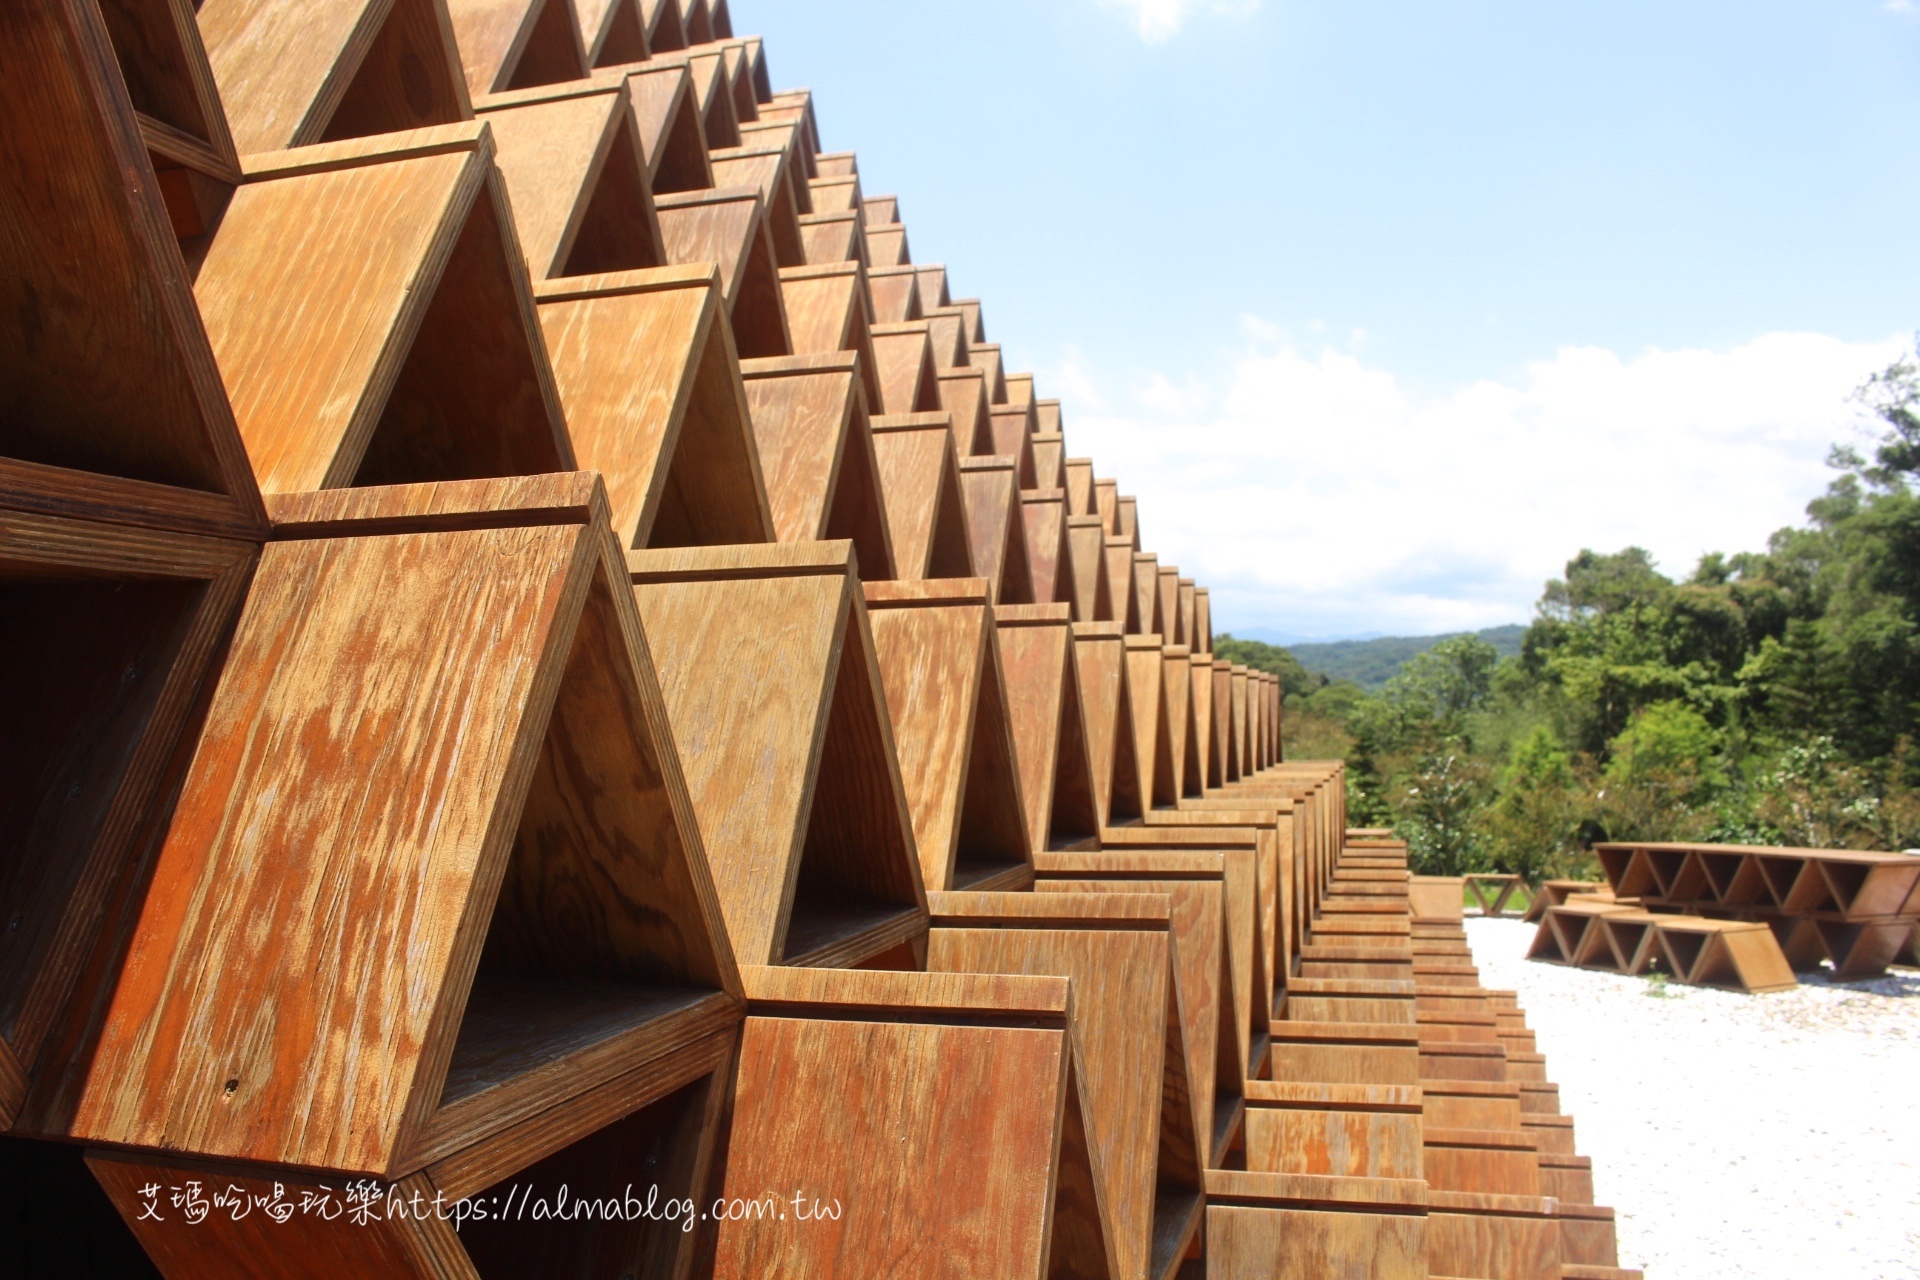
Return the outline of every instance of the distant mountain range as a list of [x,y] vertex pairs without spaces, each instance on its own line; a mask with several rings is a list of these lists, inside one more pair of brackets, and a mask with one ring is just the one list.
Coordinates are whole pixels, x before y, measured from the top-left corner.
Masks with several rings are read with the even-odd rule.
[[[1526,628],[1516,624],[1486,629],[1475,633],[1456,633],[1418,637],[1384,637],[1326,642],[1304,642],[1284,645],[1307,669],[1336,680],[1347,679],[1371,691],[1381,688],[1408,660],[1446,639],[1471,634],[1493,646],[1503,656],[1518,655]],[[1249,634],[1249,638],[1265,638]]]

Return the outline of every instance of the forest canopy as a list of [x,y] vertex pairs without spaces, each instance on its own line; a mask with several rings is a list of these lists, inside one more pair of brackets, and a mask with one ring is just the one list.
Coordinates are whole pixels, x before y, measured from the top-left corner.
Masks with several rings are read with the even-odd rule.
[[1608,554],[1583,549],[1544,590],[1518,656],[1504,657],[1474,636],[1448,638],[1412,658],[1376,693],[1310,672],[1284,648],[1222,637],[1217,652],[1283,678],[1288,756],[1347,759],[1351,824],[1392,826],[1409,840],[1418,868],[1434,875],[1498,869],[1537,878],[1584,871],[1590,843],[1603,839],[1657,839],[1896,849],[1920,843],[1920,361],[1910,355],[1868,381],[1857,397],[1884,433],[1871,457],[1841,445],[1829,457],[1837,477],[1808,508],[1806,525],[1777,530],[1764,551],[1707,554],[1684,581],[1670,579],[1636,546]]

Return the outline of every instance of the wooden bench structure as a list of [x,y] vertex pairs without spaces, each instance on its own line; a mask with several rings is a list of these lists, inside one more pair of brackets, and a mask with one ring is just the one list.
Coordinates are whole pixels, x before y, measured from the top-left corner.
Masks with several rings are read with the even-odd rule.
[[[719,0],[13,0],[0,27],[0,290],[7,407],[0,431],[0,1178],[21,1191],[19,1263],[143,1276],[1074,1277],[1593,1275],[1614,1264],[1611,1227],[1518,1007],[1481,989],[1453,907],[1429,911],[1392,832],[1347,830],[1343,765],[1284,758],[1280,680],[1214,654],[1211,594],[1144,540],[1140,505],[1068,441],[1066,406],[1015,367],[941,264],[916,262],[898,198],[864,194],[856,155],[824,151],[812,93],[774,91],[765,49]],[[1889,873],[1841,860],[1782,891],[1852,956],[1878,948]],[[1700,973],[1741,969],[1742,926],[1716,925],[1674,943]]]

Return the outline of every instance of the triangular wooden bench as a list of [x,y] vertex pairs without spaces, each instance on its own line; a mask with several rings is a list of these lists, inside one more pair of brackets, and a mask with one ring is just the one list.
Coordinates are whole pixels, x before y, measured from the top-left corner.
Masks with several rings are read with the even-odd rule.
[[70,1132],[78,1139],[258,1165],[289,1165],[392,1181],[423,1171],[436,1186],[486,1187],[659,1096],[650,1066],[732,1029],[742,1012],[738,977],[598,477],[581,474],[299,495],[275,503],[276,539],[264,552],[158,859],[152,886],[83,1080]]
[[1163,897],[1143,894],[1085,894],[942,893],[929,895],[936,925],[929,937],[929,971],[1068,976],[1073,982],[1076,1039],[1085,1066],[1091,1142],[1107,1184],[1105,1203],[1118,1276],[1161,1278],[1175,1271],[1200,1225],[1202,1153],[1195,1141],[1194,1115],[1170,908]]
[[[903,1267],[913,1275],[990,1275],[1040,1280],[1049,1275],[1111,1277],[1116,1246],[1106,1229],[1108,1175],[1095,1135],[1102,1121],[1083,1035],[1076,1034],[1088,997],[1064,977],[973,973],[905,973],[747,968],[745,976],[750,1003],[733,1091],[723,1181],[704,1199],[769,1204],[777,1211],[731,1214],[716,1226],[712,1275],[736,1280],[765,1276],[818,1277],[880,1274]],[[824,1214],[815,1226],[779,1217],[780,1211]]]
[[985,580],[974,578],[864,584],[865,594],[924,878],[928,890],[1022,888],[1031,882],[1033,867],[1003,674]]
[[710,262],[718,265],[738,353],[745,359],[785,355],[793,352],[777,263],[757,187],[731,187],[658,195],[656,208],[669,261],[676,264]]
[[845,539],[854,543],[861,577],[874,581],[895,577],[891,539],[857,357],[851,352],[743,361],[742,370],[776,535],[782,543]]
[[1096,798],[1071,621],[1063,605],[1004,605],[995,610],[995,627],[1021,784],[1030,847],[1035,851],[1098,848],[1101,823]]
[[970,543],[964,495],[948,417],[940,414],[871,417],[869,421],[894,560],[895,576],[903,580],[973,577],[977,571]]
[[[557,391],[487,124],[478,122],[250,157],[247,182],[235,194],[197,274],[195,293],[262,491],[267,493],[569,471],[575,464]],[[308,320],[323,305],[330,323],[316,326]]]
[[961,457],[959,472],[968,536],[976,571],[988,580],[995,603],[1027,604],[1036,603],[1027,540],[1027,531],[1016,466],[1012,458],[992,456]]
[[772,541],[776,531],[738,358],[733,348],[718,277],[709,263],[548,282],[535,288],[539,319],[580,465],[602,471],[608,487],[616,534],[625,548]]
[[909,807],[896,760],[876,652],[848,542],[813,543],[635,552],[626,558],[633,591],[658,666],[666,710],[684,762],[691,804],[710,854],[715,886],[736,954],[753,963],[845,967],[862,962],[920,936],[926,924]]

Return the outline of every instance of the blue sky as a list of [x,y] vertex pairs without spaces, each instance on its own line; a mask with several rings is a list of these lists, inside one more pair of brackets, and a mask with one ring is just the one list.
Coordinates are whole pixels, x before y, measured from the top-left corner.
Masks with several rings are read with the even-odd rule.
[[865,190],[898,193],[915,260],[947,262],[956,289],[982,297],[990,336],[1065,403],[1068,443],[1139,496],[1147,540],[1213,587],[1225,625],[1300,636],[1429,631],[1525,619],[1542,580],[1582,546],[1648,545],[1676,573],[1704,549],[1755,546],[1823,487],[1826,445],[1860,429],[1844,395],[1920,324],[1920,7],[1910,0],[1806,0],[1421,3],[1281,0],[973,0],[969,4],[734,0],[736,28],[764,33],[776,85],[811,85],[826,146],[858,150]]

